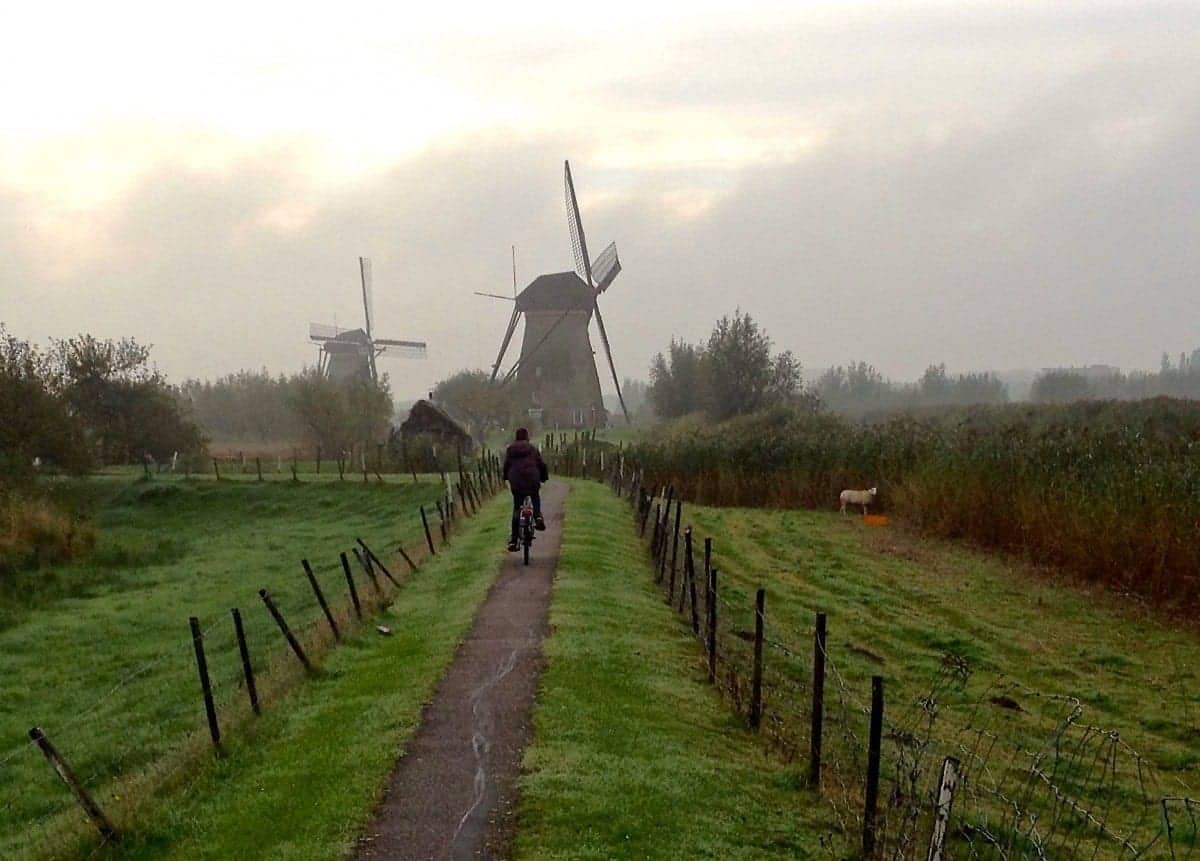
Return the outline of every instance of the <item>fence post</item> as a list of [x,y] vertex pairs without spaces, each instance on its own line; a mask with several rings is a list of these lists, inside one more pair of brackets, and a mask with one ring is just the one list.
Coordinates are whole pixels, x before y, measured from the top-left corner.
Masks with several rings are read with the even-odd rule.
[[697,597],[696,576],[692,531],[690,526],[686,533],[686,544],[685,567],[688,572],[692,631],[695,635],[699,635],[699,623]]
[[677,500],[676,505],[673,533],[671,561],[670,562],[671,567],[669,587],[670,599],[673,603],[675,583],[677,574],[677,568],[679,545],[681,518],[682,502]]
[[413,560],[409,556],[403,547],[398,545],[397,550],[410,568],[411,572],[414,573],[417,571],[417,567]]
[[399,583],[389,570],[379,558],[361,538],[356,538],[356,543],[360,546],[370,562],[379,568],[382,572],[394,585],[399,586]]
[[220,754],[220,734],[216,711],[202,638],[199,619],[193,616],[189,619],[194,649],[203,696],[207,721],[213,746],[216,751]]
[[960,778],[959,761],[953,757],[946,757],[943,763],[939,780],[933,828],[931,834],[926,861],[943,861],[945,840],[954,797]]
[[717,591],[718,573],[716,568],[710,568],[708,579],[708,645],[709,679],[710,683],[715,683],[716,679],[717,649]]
[[438,499],[435,503],[439,514],[439,526],[441,538],[443,546],[447,543],[446,518],[446,511],[442,501]]
[[428,547],[431,555],[436,555],[436,553],[426,514],[423,505],[419,506],[419,510]]
[[658,549],[660,540],[661,526],[661,503],[655,503],[654,518],[654,530],[652,536],[652,557],[655,562],[655,566],[657,570]]
[[274,603],[266,589],[260,589],[259,593],[261,598],[280,629],[292,650],[308,673],[313,673],[313,667],[298,641],[287,624],[282,615]]
[[69,765],[46,736],[40,727],[35,726],[29,730],[29,736],[42,752],[60,778],[70,791],[102,836],[108,840],[115,841],[119,839],[119,833],[80,782]]
[[883,676],[872,676],[872,696],[865,799],[864,804],[862,846],[864,858],[869,859],[875,857],[876,841],[876,823],[880,768],[882,730],[884,703]]
[[824,691],[827,633],[827,617],[825,613],[817,613],[816,624],[814,638],[813,667],[812,711],[810,738],[810,756],[809,785],[819,791],[821,779],[824,704]]
[[658,563],[658,571],[657,582],[662,583],[665,576],[666,570],[667,555],[671,505],[671,500],[668,498],[666,509],[663,515],[663,523],[661,532]]
[[261,466],[261,458],[256,455],[255,460],[257,479],[259,482],[263,481]]
[[241,615],[239,608],[233,608],[231,612],[235,629],[246,687],[252,710],[256,716],[261,714],[253,670],[250,658]]
[[341,639],[339,630],[318,582],[307,559],[303,559],[301,563],[311,588],[326,619],[336,640],[340,642]]
[[363,554],[358,547],[352,547],[352,550],[360,566],[364,571],[372,585],[377,596],[382,596],[382,590],[370,562]]
[[215,480],[219,482],[221,480],[219,467],[219,463],[218,459],[214,457],[212,460],[214,468],[215,476]]
[[320,474],[321,470],[322,454],[322,450],[320,445],[318,444],[316,448],[316,474]]
[[361,605],[352,573],[347,556],[345,552],[341,552],[339,556],[356,616],[361,622],[362,616]]
[[765,588],[759,588],[756,593],[755,610],[755,630],[751,703],[749,718],[749,723],[752,728],[757,728],[761,725],[762,711],[762,687],[764,632],[765,620],[764,616]]

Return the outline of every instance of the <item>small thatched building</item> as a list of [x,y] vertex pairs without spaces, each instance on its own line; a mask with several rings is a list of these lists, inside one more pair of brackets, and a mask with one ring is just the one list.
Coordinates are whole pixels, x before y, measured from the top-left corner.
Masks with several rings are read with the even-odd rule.
[[471,451],[475,444],[468,431],[442,408],[429,400],[421,399],[413,405],[407,418],[399,427],[401,440],[408,441],[424,437],[441,446],[446,446],[454,450],[461,448],[463,452]]

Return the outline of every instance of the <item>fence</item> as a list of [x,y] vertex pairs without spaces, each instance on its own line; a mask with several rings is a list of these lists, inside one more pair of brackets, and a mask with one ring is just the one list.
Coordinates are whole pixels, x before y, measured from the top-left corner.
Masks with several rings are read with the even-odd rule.
[[587,438],[569,441],[559,436],[546,447],[555,472],[605,481],[632,506],[636,529],[647,545],[656,584],[697,640],[711,682],[780,757],[805,763],[809,782],[831,810],[838,826],[824,841],[833,857],[844,857],[848,845],[866,858],[1079,859],[1200,859],[1200,801],[1173,786],[1114,730],[1091,725],[1080,699],[1026,689],[1003,677],[981,681],[964,658],[947,653],[915,697],[889,699],[886,679],[874,676],[868,689],[845,679],[827,633],[838,621],[817,612],[803,640],[773,626],[764,588],[751,595],[724,585],[720,548],[692,533],[673,488],[643,488],[640,473],[622,451]]
[[[169,791],[212,755],[226,756],[227,740],[282,697],[291,687],[320,670],[321,657],[398,596],[407,578],[449,541],[460,518],[472,515],[501,487],[499,460],[488,452],[447,480],[435,514],[422,506],[410,516],[421,521],[420,543],[395,547],[396,562],[383,561],[391,553],[355,537],[348,551],[323,564],[297,558],[296,575],[311,593],[311,602],[300,603],[294,586],[284,590],[292,597],[280,601],[269,588],[257,588],[257,606],[234,607],[227,617],[178,619],[178,646],[137,661],[109,690],[65,720],[32,726],[27,742],[0,753],[0,819],[18,824],[22,833],[0,835],[0,854],[6,854],[6,837],[18,838],[28,851],[57,855],[82,853],[119,838],[123,830],[134,829],[150,793]],[[190,704],[166,697],[146,710],[153,719],[133,724],[112,713],[112,705],[134,690],[135,681],[152,697],[154,690],[194,688],[196,695]],[[13,782],[18,774],[28,782]]]

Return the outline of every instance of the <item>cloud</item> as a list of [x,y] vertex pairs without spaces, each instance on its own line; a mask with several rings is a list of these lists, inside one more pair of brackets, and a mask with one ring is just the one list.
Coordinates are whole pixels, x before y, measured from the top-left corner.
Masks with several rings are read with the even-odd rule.
[[[172,376],[215,375],[248,366],[293,371],[316,356],[306,337],[309,320],[358,325],[357,255],[373,258],[379,335],[429,340],[430,360],[388,364],[400,396],[416,396],[459,367],[491,364],[509,314],[506,306],[471,294],[511,289],[510,245],[516,244],[520,281],[572,267],[562,200],[561,161],[570,156],[592,248],[617,239],[625,270],[602,301],[619,373],[638,377],[673,334],[699,340],[717,317],[740,306],[811,368],[863,357],[896,377],[913,377],[934,361],[965,370],[1100,361],[1153,367],[1159,353],[1196,347],[1194,289],[1200,269],[1200,246],[1193,237],[1200,201],[1200,65],[1194,53],[1195,9],[1170,6],[1006,18],[997,8],[812,24],[806,35],[794,19],[664,39],[659,56],[609,74],[570,77],[591,118],[459,130],[384,164],[330,173],[319,141],[296,135],[249,141],[207,133],[227,157],[205,160],[171,150],[145,165],[133,183],[104,205],[71,211],[0,183],[0,318],[16,333],[38,340],[85,331],[152,342],[159,365]],[[566,61],[562,52],[547,51],[539,68],[547,76]]]

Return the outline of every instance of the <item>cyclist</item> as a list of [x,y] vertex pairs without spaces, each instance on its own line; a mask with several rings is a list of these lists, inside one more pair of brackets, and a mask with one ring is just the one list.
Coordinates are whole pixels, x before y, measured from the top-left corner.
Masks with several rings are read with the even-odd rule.
[[508,550],[515,553],[519,548],[519,527],[520,509],[525,498],[530,496],[534,511],[535,529],[542,531],[546,528],[541,512],[540,485],[549,479],[548,469],[538,449],[530,443],[528,429],[518,428],[515,435],[515,441],[507,447],[502,477],[509,483],[513,498],[513,508],[510,540]]

